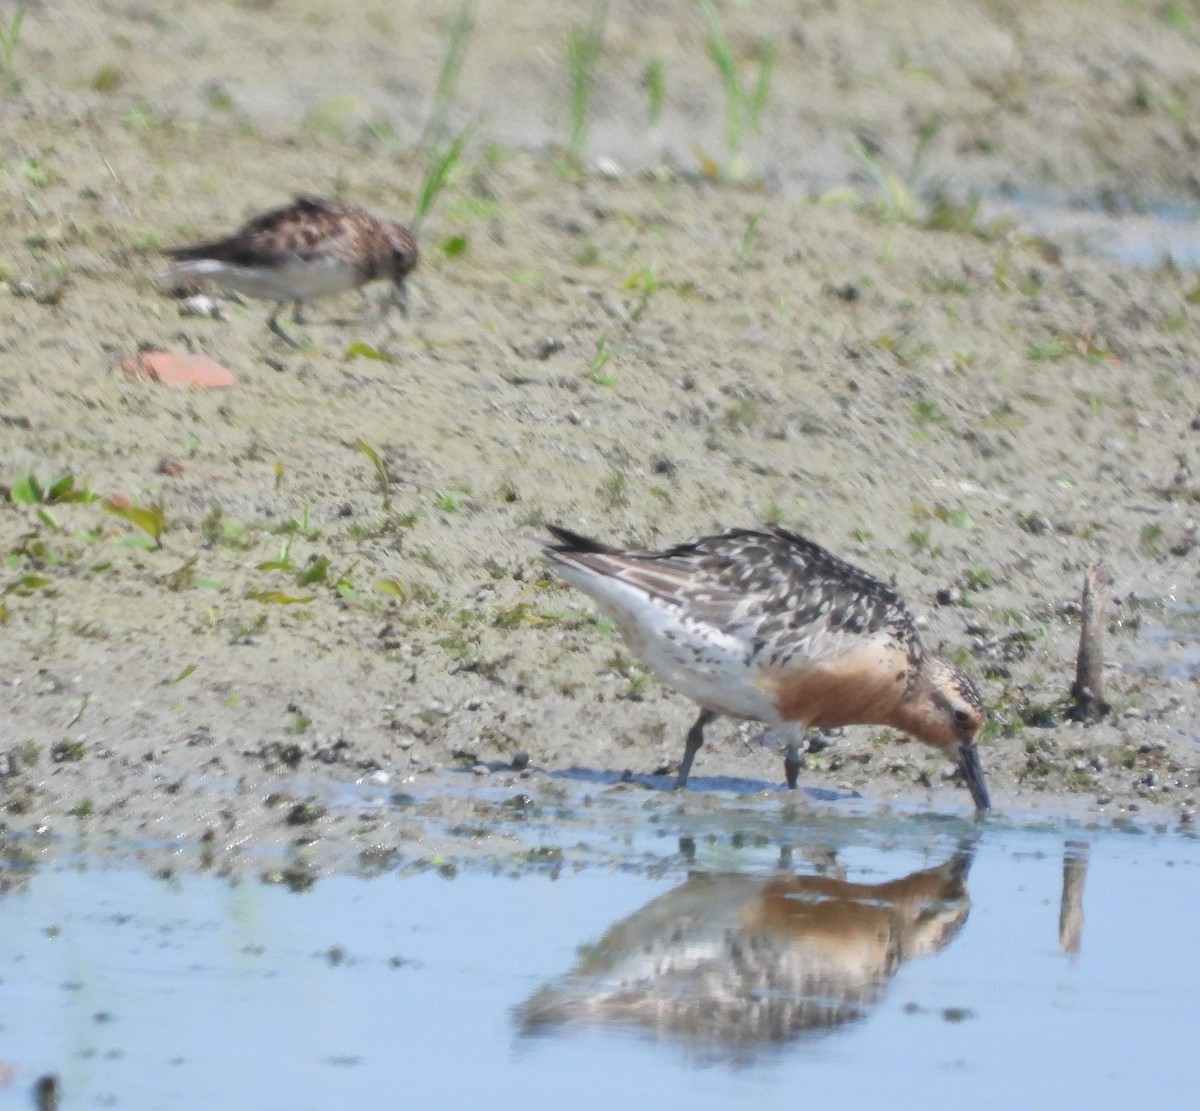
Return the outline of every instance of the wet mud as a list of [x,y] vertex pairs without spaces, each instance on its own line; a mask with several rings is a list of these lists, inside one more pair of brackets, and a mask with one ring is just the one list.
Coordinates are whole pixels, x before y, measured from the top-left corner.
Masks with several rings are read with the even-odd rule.
[[[406,319],[353,296],[314,304],[295,352],[266,330],[269,306],[218,299],[218,318],[188,316],[155,286],[163,247],[221,233],[299,190],[337,195],[399,220],[414,213],[446,31],[441,4],[414,5],[404,21],[361,4],[284,4],[30,8],[0,115],[0,480],[11,489],[74,475],[75,487],[161,516],[161,541],[97,501],[0,499],[1,809],[8,836],[175,842],[231,859],[303,852],[330,865],[363,852],[422,854],[428,826],[405,817],[406,793],[463,781],[476,789],[439,794],[450,827],[503,838],[502,806],[574,775],[670,782],[694,708],[643,674],[588,602],[549,578],[537,555],[546,521],[622,543],[657,545],[725,526],[780,520],[896,585],[922,619],[922,638],[976,675],[991,710],[980,753],[994,803],[1007,812],[1186,826],[1197,798],[1196,447],[1200,417],[1197,275],[1170,265],[1134,268],[978,215],[969,194],[1039,196],[1119,210],[1195,204],[1195,29],[1127,5],[762,4],[718,9],[748,82],[766,40],[775,54],[762,128],[731,150],[720,77],[704,49],[709,30],[689,4],[611,5],[581,161],[562,152],[570,112],[565,37],[591,10],[571,3],[544,14],[506,3],[481,7],[459,84],[434,133],[473,125],[469,145],[426,221]],[[949,764],[883,730],[855,728],[811,738],[800,782],[836,800],[964,814],[970,805]],[[693,771],[697,808],[779,785],[781,757],[753,725],[713,725]],[[1094,725],[1068,721],[1084,572],[1102,558],[1113,578],[1105,642],[1107,715]],[[234,373],[233,390],[174,391],[113,372],[143,346],[207,354]],[[663,109],[652,123],[645,73],[661,60]],[[364,809],[362,791],[400,800]]]

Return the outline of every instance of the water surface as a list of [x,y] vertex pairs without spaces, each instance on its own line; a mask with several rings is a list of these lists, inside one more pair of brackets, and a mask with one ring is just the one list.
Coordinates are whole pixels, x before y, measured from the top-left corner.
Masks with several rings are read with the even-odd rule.
[[774,799],[733,800],[700,817],[627,793],[606,801],[604,850],[572,859],[547,849],[507,863],[462,861],[321,879],[307,890],[181,871],[160,880],[129,859],[67,846],[21,850],[5,871],[0,906],[0,1056],[7,1080],[0,1107],[31,1107],[30,1087],[44,1071],[60,1075],[66,1107],[299,1109],[403,1106],[429,1108],[794,1107],[801,1092],[807,1105],[919,1107],[1180,1106],[1199,1080],[1200,971],[1194,915],[1200,896],[1200,842],[1186,834],[1056,823],[1034,826],[905,815],[865,816],[827,804],[802,813]]

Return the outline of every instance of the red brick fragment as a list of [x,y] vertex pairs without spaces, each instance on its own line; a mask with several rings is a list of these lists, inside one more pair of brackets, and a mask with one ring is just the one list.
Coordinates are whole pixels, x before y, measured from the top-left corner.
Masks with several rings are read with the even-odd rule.
[[132,380],[156,382],[171,388],[225,389],[234,387],[236,383],[234,376],[228,369],[205,355],[197,353],[178,355],[163,351],[147,350],[121,363],[119,369]]

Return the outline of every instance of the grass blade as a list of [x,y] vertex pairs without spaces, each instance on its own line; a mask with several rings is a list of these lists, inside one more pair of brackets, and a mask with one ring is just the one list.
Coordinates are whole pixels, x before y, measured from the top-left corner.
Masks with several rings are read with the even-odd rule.
[[33,474],[29,474],[12,485],[9,497],[13,503],[18,504],[33,505],[40,504],[43,498],[43,491],[41,485]]
[[665,73],[662,59],[655,57],[647,66],[643,81],[646,88],[648,97],[647,122],[652,126],[658,123],[661,118],[665,97]]
[[449,177],[460,158],[471,131],[469,127],[464,129],[444,149],[431,151],[419,193],[417,210],[411,224],[414,232],[420,228],[446,184]]
[[742,90],[732,49],[716,11],[711,4],[704,0],[701,7],[709,27],[709,39],[706,45],[707,52],[721,76],[726,92],[726,133],[727,155],[731,161],[741,149],[742,137]]
[[362,341],[357,341],[350,344],[346,350],[345,357],[347,361],[357,357],[388,363],[396,363],[395,357],[379,350]]
[[315,601],[315,596],[295,596],[277,591],[265,591],[263,592],[250,592],[249,597],[253,600],[266,604],[291,605],[306,605]]
[[476,0],[463,0],[456,11],[448,27],[446,50],[434,95],[433,107],[421,137],[420,145],[424,146],[439,137],[444,129],[447,108],[454,98],[474,29],[477,4]]
[[572,27],[567,33],[566,48],[570,82],[567,150],[574,159],[581,159],[586,141],[588,118],[596,66],[603,51],[607,13],[607,0],[594,7],[592,18],[589,25]]
[[359,437],[355,442],[357,446],[371,462],[374,468],[379,486],[384,513],[391,513],[391,482],[389,473],[386,465],[376,450]]
[[28,5],[26,0],[20,0],[7,27],[0,26],[0,57],[3,61],[3,70],[6,82],[10,89],[15,89],[17,84],[13,70],[13,64],[19,44],[23,22]]
[[145,532],[154,540],[155,546],[161,548],[161,537],[166,528],[166,520],[162,502],[154,502],[145,507],[128,504],[111,499],[103,499],[102,506],[105,511],[130,523]]

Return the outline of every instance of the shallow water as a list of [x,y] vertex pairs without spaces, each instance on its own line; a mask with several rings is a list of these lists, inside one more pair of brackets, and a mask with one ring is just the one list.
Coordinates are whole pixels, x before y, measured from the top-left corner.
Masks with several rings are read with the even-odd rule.
[[1181,206],[1165,206],[1146,212],[1107,212],[1099,206],[1066,206],[1036,195],[1010,195],[990,199],[983,205],[982,214],[985,222],[998,217],[1014,218],[1021,229],[1139,268],[1150,268],[1168,264],[1187,270],[1200,270],[1200,214],[1195,209]]
[[1200,675],[1200,611],[1192,606],[1169,600],[1155,612],[1152,608],[1142,620],[1136,656],[1126,666],[1133,670],[1146,672],[1170,678],[1193,679]]
[[[0,1107],[29,1107],[31,1084],[44,1071],[60,1075],[67,1107],[193,1108],[502,1107],[659,1107],[794,1106],[796,1100],[866,1106],[1101,1106],[1121,1093],[1143,1106],[1175,1106],[1200,1076],[1193,1035],[1200,1018],[1200,969],[1193,912],[1200,895],[1200,841],[1184,834],[1054,823],[1026,826],[919,815],[854,813],[854,802],[803,806],[764,797],[722,797],[697,814],[656,793],[609,788],[565,800],[563,822],[532,823],[525,852],[507,860],[411,863],[372,878],[345,875],[321,879],[306,891],[194,873],[156,879],[129,858],[79,846],[22,846],[5,871],[0,907],[0,1046],[5,1080]],[[571,820],[576,803],[599,819],[586,847]],[[575,849],[561,855],[549,846],[556,828]]]

